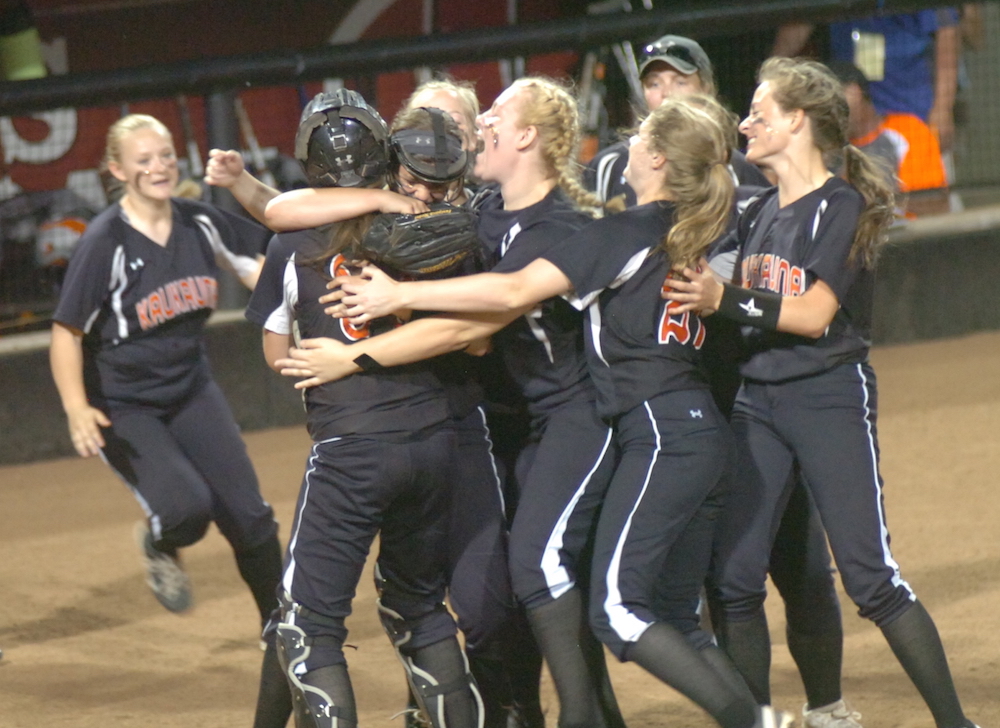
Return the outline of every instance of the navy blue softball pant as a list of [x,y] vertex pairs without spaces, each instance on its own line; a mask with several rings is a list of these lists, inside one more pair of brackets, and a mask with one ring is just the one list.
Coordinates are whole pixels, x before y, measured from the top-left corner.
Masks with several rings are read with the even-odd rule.
[[456,624],[444,606],[448,560],[449,487],[455,439],[453,430],[441,428],[424,437],[401,443],[349,435],[315,443],[308,458],[287,553],[282,587],[296,607],[296,623],[312,640],[311,651],[302,668],[303,672],[345,662],[341,647],[348,634],[343,620],[350,614],[352,600],[375,535],[381,537],[377,565],[382,579],[381,604],[397,613],[411,635],[406,648],[415,650],[456,635]]
[[106,445],[102,452],[104,459],[130,487],[149,519],[152,536],[158,547],[167,551],[191,545],[201,539],[213,520],[238,555],[249,550],[276,536],[277,528],[270,505],[262,498],[257,478],[229,406],[217,384],[211,381],[192,397],[170,408],[134,407],[108,412],[113,425],[104,432]]
[[[637,641],[651,624],[666,621],[686,632],[676,619],[685,613],[693,614],[708,565],[714,516],[720,506],[727,472],[733,457],[733,435],[708,390],[689,390],[660,394],[621,417],[615,429],[621,456],[603,505],[595,541],[590,606],[591,625],[596,635],[620,659],[624,659],[628,645]],[[680,602],[673,605],[666,601],[658,580],[670,577],[669,563],[686,564],[688,557],[698,561],[702,568],[690,571],[686,590],[675,583],[670,590]]]
[[736,402],[732,419],[739,452],[738,483],[721,529],[718,593],[726,619],[739,621],[751,618],[762,608],[771,547],[795,479],[788,477],[796,464],[822,518],[847,593],[858,606],[859,614],[883,626],[907,610],[915,597],[892,556],[883,503],[883,482],[878,470],[877,399],[874,371],[868,364],[842,365],[817,375],[776,384],[745,381]]
[[565,594],[587,576],[586,550],[592,538],[602,502],[613,471],[615,455],[611,429],[597,415],[592,401],[565,405],[534,424],[534,433],[517,458],[516,475],[519,488],[519,501],[510,534],[510,569],[514,592],[520,602],[529,610],[545,605]]

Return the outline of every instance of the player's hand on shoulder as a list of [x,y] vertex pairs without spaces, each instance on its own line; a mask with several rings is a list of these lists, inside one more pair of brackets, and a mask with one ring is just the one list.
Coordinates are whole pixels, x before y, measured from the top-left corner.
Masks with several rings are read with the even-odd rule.
[[275,365],[283,376],[301,378],[294,386],[298,389],[304,389],[340,379],[357,371],[349,346],[333,339],[324,338],[302,340],[299,347],[290,347],[287,358],[276,360]]
[[101,430],[102,427],[109,427],[111,423],[108,417],[100,410],[88,405],[66,411],[71,440],[75,449],[80,456],[87,457],[99,454],[105,443]]
[[227,188],[232,187],[237,181],[245,169],[244,162],[241,154],[235,150],[227,150],[213,149],[209,151],[208,162],[206,166],[204,181],[209,185]]
[[693,311],[705,317],[718,310],[723,290],[723,283],[719,281],[710,267],[707,260],[703,257],[696,268],[685,266],[676,267],[665,280],[661,290],[661,297],[674,303],[668,307],[670,312],[676,314]]
[[425,203],[415,198],[411,197],[389,190],[378,190],[379,198],[379,211],[383,213],[412,214],[416,214],[429,211],[429,207]]

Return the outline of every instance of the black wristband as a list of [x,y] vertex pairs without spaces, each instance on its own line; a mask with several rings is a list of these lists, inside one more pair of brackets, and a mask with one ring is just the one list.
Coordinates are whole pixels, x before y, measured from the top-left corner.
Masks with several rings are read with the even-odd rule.
[[361,354],[352,361],[359,366],[364,372],[376,372],[383,371],[385,368],[372,357],[367,354]]
[[782,301],[782,295],[777,293],[758,289],[749,289],[730,284],[724,284],[724,289],[719,308],[718,313],[725,317],[741,324],[769,330],[776,330]]

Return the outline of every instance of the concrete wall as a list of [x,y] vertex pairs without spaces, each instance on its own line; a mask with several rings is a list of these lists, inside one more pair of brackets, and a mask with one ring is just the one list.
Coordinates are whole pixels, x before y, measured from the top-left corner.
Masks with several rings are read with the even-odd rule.
[[[893,240],[883,254],[878,267],[873,329],[875,345],[959,336],[982,330],[1000,330],[1000,208],[985,209],[920,221],[894,233]],[[48,367],[47,338],[43,335],[0,338],[0,380],[3,394],[0,400],[0,465],[72,455],[72,449],[66,430],[65,420]],[[228,398],[240,427],[246,430],[301,424],[305,422],[300,397],[289,381],[268,369],[260,353],[260,329],[246,322],[235,312],[226,312],[207,330],[207,345],[215,376]]]
[[[73,455],[61,405],[49,371],[47,346],[31,345],[0,355],[0,380],[3,394],[0,400],[0,464],[18,463]],[[292,388],[292,380],[285,379],[268,368],[261,354],[260,329],[246,321],[237,320],[209,326],[206,338],[208,351],[215,377],[225,393],[240,427],[245,430],[301,424],[305,421],[300,393]]]

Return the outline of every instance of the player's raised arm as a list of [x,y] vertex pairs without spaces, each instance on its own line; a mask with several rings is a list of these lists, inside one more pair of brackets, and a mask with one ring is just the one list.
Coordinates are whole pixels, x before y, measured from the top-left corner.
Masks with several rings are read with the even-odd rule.
[[427,206],[423,202],[388,190],[369,188],[306,188],[287,192],[277,196],[267,204],[265,212],[265,224],[273,230],[281,231],[303,229],[348,220],[368,213],[389,212],[410,214],[427,211]]
[[264,213],[266,205],[270,200],[279,195],[280,191],[265,184],[249,173],[245,168],[241,154],[235,150],[212,149],[209,153],[204,180],[207,184],[228,189],[249,214],[262,224],[267,225]]

